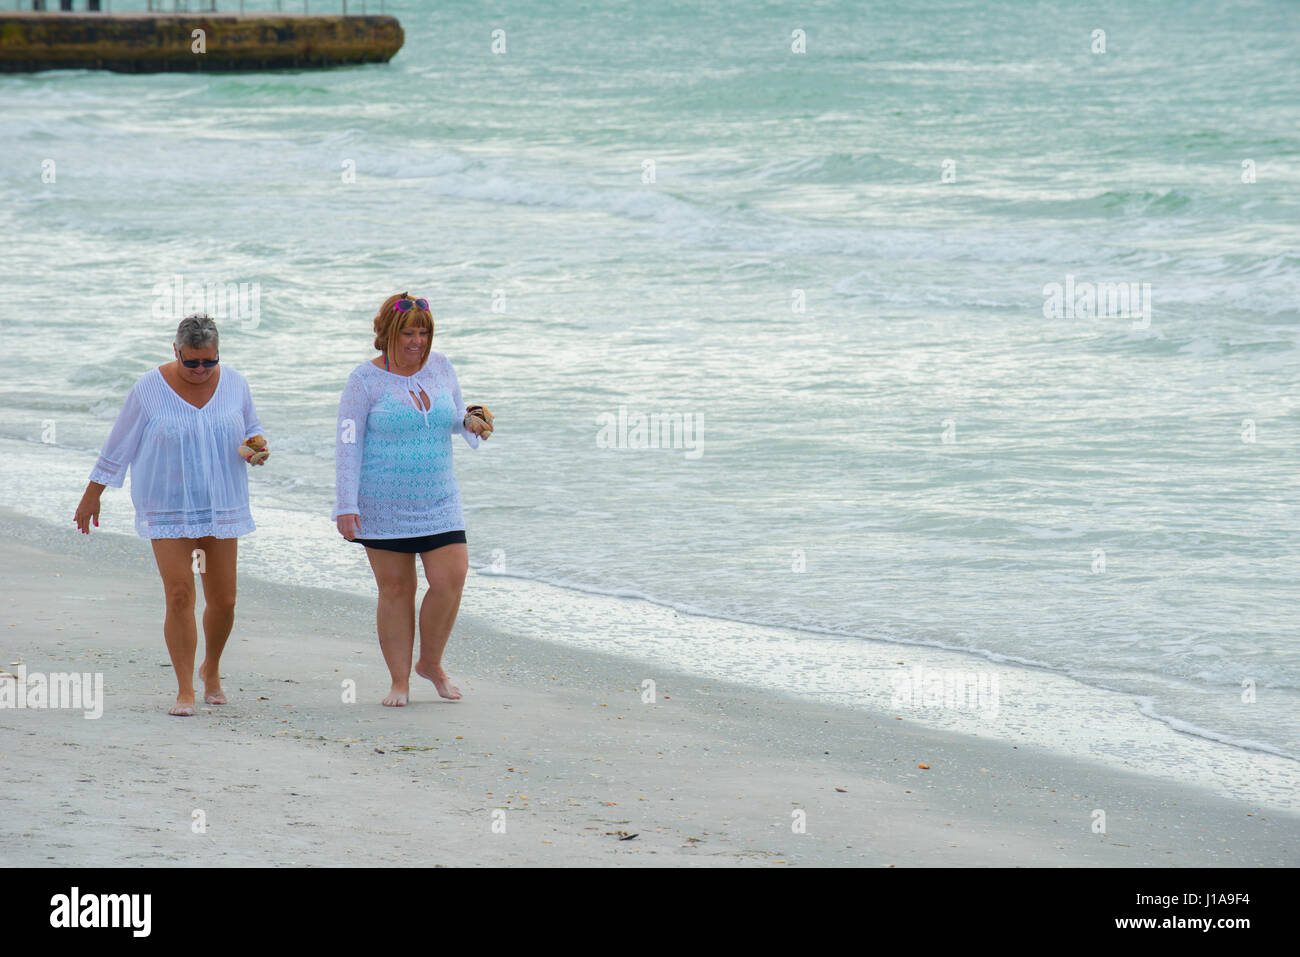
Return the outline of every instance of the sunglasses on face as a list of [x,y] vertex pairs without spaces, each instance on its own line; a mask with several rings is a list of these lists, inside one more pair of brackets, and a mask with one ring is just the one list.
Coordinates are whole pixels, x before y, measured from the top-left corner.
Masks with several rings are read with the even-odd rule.
[[178,351],[177,354],[178,360],[186,367],[192,369],[197,368],[201,365],[205,368],[211,368],[219,365],[219,358],[215,359],[192,359],[188,360],[181,358]]
[[410,311],[414,307],[424,311],[428,311],[429,305],[427,299],[423,298],[414,299],[406,298],[398,300],[395,304],[396,311],[403,313]]

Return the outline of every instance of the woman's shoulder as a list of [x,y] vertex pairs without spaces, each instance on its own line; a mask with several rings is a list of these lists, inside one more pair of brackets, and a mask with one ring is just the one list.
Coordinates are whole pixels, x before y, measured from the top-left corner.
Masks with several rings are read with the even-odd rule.
[[134,394],[138,399],[142,400],[158,395],[159,389],[170,387],[159,366],[153,366],[137,378],[130,388],[128,395]]
[[223,363],[220,367],[220,379],[217,385],[217,391],[226,396],[228,401],[243,402],[251,399],[251,390],[247,378],[234,367]]
[[152,404],[152,400],[159,392],[160,387],[166,387],[166,381],[160,368],[152,364],[148,371],[131,383],[131,388],[126,390],[126,399],[138,402]]
[[220,376],[229,378],[234,385],[248,386],[247,378],[234,367],[222,363]]
[[161,366],[151,366],[148,370],[138,377],[132,386],[132,390],[140,390],[145,389],[156,383],[166,381],[163,375]]
[[372,393],[375,387],[381,383],[384,377],[383,370],[375,366],[371,361],[367,360],[354,367],[348,375],[347,386],[354,389],[359,388],[368,393]]

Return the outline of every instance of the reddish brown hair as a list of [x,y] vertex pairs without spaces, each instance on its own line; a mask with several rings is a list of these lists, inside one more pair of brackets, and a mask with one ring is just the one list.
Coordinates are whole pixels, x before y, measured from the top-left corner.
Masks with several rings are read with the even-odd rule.
[[413,298],[406,292],[387,297],[374,318],[373,325],[375,334],[374,347],[381,352],[391,356],[396,349],[398,336],[403,328],[410,326],[429,329],[430,336],[420,360],[421,367],[426,362],[431,350],[434,331],[434,324],[431,312],[414,306],[407,312],[398,312],[395,306],[398,301],[405,298]]

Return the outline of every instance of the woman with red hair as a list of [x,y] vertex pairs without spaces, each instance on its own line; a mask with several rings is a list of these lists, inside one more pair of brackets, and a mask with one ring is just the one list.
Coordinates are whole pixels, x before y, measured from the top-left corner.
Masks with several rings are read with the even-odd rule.
[[468,556],[461,500],[452,465],[452,435],[460,435],[472,449],[492,433],[492,415],[481,406],[465,406],[454,369],[445,354],[431,350],[433,320],[427,300],[404,293],[387,297],[374,319],[374,346],[382,355],[357,366],[349,376],[340,401],[336,442],[336,505],[333,516],[343,538],[363,544],[379,589],[377,623],[381,648],[392,679],[385,706],[407,705],[416,625],[417,554],[430,586],[419,610],[420,654],[414,673],[433,682],[440,696],[454,700],[462,697],[442,667],[442,656],[455,620],[468,567]]

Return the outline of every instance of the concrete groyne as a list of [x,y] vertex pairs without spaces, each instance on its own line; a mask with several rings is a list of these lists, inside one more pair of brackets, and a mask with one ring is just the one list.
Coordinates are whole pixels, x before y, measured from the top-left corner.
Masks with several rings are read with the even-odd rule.
[[391,16],[325,16],[272,13],[228,14],[211,12],[177,13],[104,13],[0,12],[0,72],[28,72],[53,69],[102,69],[123,72],[218,71],[316,67],[388,61],[403,45],[404,33],[398,20]]

